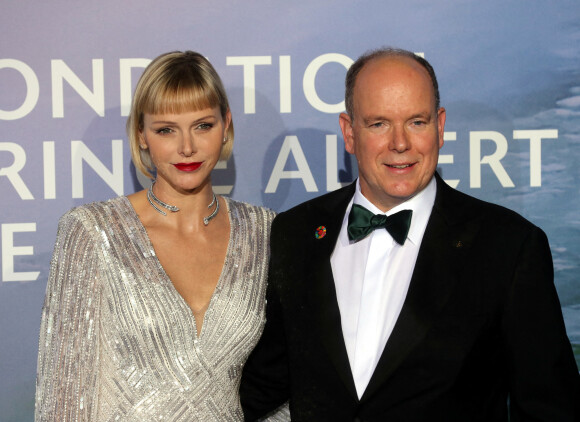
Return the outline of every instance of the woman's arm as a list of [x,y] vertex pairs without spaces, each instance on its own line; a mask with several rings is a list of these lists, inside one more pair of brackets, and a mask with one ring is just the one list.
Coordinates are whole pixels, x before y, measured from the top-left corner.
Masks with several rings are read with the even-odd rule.
[[99,361],[99,345],[98,341],[100,294],[98,281],[98,253],[94,236],[87,230],[81,218],[82,208],[66,213],[60,220],[49,276],[41,320],[37,375],[35,421],[83,421],[96,420]]

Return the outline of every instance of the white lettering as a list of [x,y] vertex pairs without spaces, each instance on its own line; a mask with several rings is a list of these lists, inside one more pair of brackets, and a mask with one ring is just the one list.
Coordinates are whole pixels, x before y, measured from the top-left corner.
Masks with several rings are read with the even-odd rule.
[[104,83],[103,59],[92,59],[93,81],[93,91],[90,90],[68,66],[63,60],[51,60],[52,72],[52,96],[53,118],[64,118],[64,96],[63,81],[66,80],[69,84],[87,103],[101,117],[105,116]]
[[347,69],[352,65],[353,60],[344,55],[335,53],[329,53],[320,56],[313,60],[308,66],[304,74],[303,81],[303,88],[305,96],[309,103],[317,110],[326,113],[338,113],[345,110],[345,105],[344,100],[336,104],[329,104],[322,101],[317,93],[315,84],[316,74],[322,66],[328,63],[335,62],[343,65]]
[[541,167],[541,143],[542,139],[558,139],[558,129],[547,129],[545,130],[514,130],[513,135],[514,139],[530,139],[530,186],[535,187],[541,187],[541,178],[542,174]]
[[43,142],[43,153],[44,175],[44,199],[56,199],[56,175],[55,142]]
[[15,256],[33,255],[33,246],[14,246],[14,233],[19,232],[36,232],[36,223],[20,223],[16,224],[2,224],[2,282],[21,281],[36,281],[41,272],[15,272],[14,260]]
[[[264,193],[275,193],[281,179],[302,179],[307,192],[317,192],[318,190],[312,174],[305,157],[304,153],[296,136],[286,136],[275,164]],[[291,152],[299,169],[296,171],[285,171],[284,168]]]
[[40,90],[38,79],[33,70],[28,65],[21,61],[13,59],[0,59],[0,69],[5,68],[11,68],[20,72],[24,79],[26,86],[26,96],[21,106],[14,110],[8,111],[4,110],[0,110],[0,120],[15,120],[26,116],[32,111],[38,102]]
[[279,80],[280,82],[280,113],[291,113],[291,63],[290,56],[280,56],[279,60],[280,72]]
[[14,157],[14,161],[11,166],[0,168],[0,176],[6,176],[20,196],[24,200],[34,199],[32,194],[25,184],[19,173],[23,168],[26,162],[26,153],[23,147],[18,144],[9,142],[0,142],[0,151],[6,151],[12,153]]
[[82,141],[72,141],[71,146],[72,198],[83,198],[84,194],[83,181],[83,161],[85,161],[107,184],[117,195],[123,195],[124,188],[123,169],[123,140],[111,140],[112,156],[112,171],[109,171],[97,157],[86,146]]
[[[504,158],[507,152],[508,148],[507,140],[501,133],[492,131],[475,131],[470,133],[470,188],[481,188],[481,164],[489,164],[491,168],[503,187],[514,187],[513,183],[500,161]],[[493,154],[481,157],[481,142],[483,139],[492,140],[496,145],[496,150]]]
[[237,65],[243,66],[244,103],[244,114],[255,114],[256,110],[255,89],[255,67],[258,65],[271,65],[271,56],[236,56],[232,57],[227,57],[226,63],[228,66]]

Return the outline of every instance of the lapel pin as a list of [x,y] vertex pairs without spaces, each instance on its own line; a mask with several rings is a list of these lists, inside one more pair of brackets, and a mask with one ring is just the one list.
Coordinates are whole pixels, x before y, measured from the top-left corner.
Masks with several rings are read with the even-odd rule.
[[458,240],[454,242],[454,246],[457,248],[462,248],[464,245],[462,241]]
[[326,227],[324,226],[320,226],[316,229],[315,234],[316,239],[321,239],[326,236]]

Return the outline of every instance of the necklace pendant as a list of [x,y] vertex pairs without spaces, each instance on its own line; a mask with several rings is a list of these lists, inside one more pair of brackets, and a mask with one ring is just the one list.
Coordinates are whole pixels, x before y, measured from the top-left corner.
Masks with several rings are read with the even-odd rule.
[[152,189],[155,183],[154,181],[147,191],[147,197],[148,201],[152,207],[160,213],[165,216],[168,214],[156,205],[158,205],[172,212],[180,211],[178,207],[166,203],[157,198]]
[[206,227],[212,219],[216,216],[218,212],[220,207],[219,202],[216,197],[215,193],[213,193],[213,197],[212,201],[208,206],[208,208],[211,208],[215,203],[215,208],[213,212],[209,215],[203,218],[203,222]]

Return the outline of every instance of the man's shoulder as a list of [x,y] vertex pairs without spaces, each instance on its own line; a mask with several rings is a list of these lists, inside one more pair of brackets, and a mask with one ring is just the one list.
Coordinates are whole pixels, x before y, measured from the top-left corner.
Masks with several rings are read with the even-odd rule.
[[498,227],[529,229],[536,226],[520,214],[513,210],[501,205],[483,200],[457,190],[449,186],[440,178],[438,185],[438,192],[440,196],[436,199],[436,203],[434,209],[438,210],[445,214],[449,219],[478,219]]

